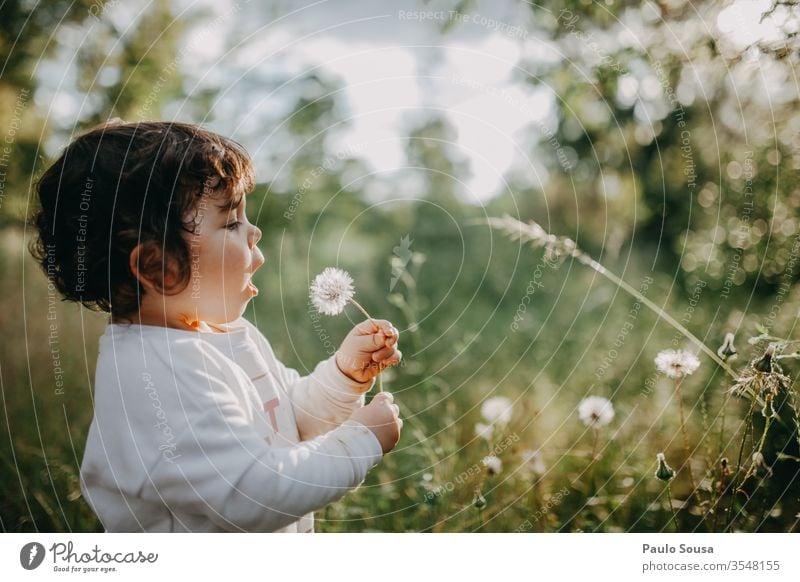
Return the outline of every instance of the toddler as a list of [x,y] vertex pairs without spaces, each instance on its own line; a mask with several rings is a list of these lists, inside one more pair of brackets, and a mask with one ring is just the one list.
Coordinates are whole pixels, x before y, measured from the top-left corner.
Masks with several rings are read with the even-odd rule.
[[81,467],[81,490],[107,531],[187,532],[252,531],[313,532],[313,513],[361,484],[369,470],[398,442],[402,421],[389,393],[378,393],[366,407],[363,398],[382,369],[400,362],[397,330],[386,320],[368,320],[356,325],[333,355],[304,377],[280,363],[266,338],[242,316],[247,303],[258,293],[251,276],[266,260],[257,246],[262,231],[247,221],[244,196],[255,186],[251,159],[239,144],[194,125],[162,122],[123,123],[114,120],[75,139],[37,183],[41,207],[33,219],[38,234],[31,251],[65,298],[111,314],[100,341],[94,388],[94,412]]

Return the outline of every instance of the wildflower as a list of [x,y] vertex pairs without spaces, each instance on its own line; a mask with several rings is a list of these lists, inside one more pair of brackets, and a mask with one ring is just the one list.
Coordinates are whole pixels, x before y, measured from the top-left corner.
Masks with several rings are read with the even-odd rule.
[[734,338],[734,334],[729,332],[724,337],[723,345],[718,349],[717,354],[725,361],[736,358],[738,353],[733,344]]
[[766,418],[776,415],[772,403],[781,390],[787,390],[791,383],[790,378],[783,374],[782,368],[772,359],[774,354],[774,346],[770,345],[760,358],[752,361],[741,373],[737,380],[728,392],[740,395],[747,394],[754,398],[764,395],[764,407],[761,412]]
[[486,441],[491,442],[493,433],[494,426],[480,422],[475,424],[475,435],[480,438],[482,438]]
[[482,463],[486,467],[488,476],[496,476],[502,472],[502,462],[500,458],[494,455],[490,455],[483,458]]
[[486,507],[487,503],[486,499],[482,495],[479,488],[476,487],[474,491],[473,506],[480,511]]
[[521,455],[524,465],[535,475],[540,476],[546,474],[546,467],[543,461],[542,456],[539,450],[532,450],[529,449],[522,451]]
[[330,267],[326,267],[313,281],[310,288],[310,298],[313,304],[319,312],[328,315],[337,315],[341,313],[347,304],[354,296],[353,280],[347,272],[341,269]]
[[505,426],[511,420],[512,412],[512,403],[510,399],[502,396],[498,396],[487,399],[481,406],[481,413],[483,417],[488,423],[500,426]]
[[700,363],[699,359],[693,354],[685,350],[673,350],[670,349],[661,351],[656,357],[655,362],[657,369],[666,375],[670,378],[682,378],[693,373],[699,367]]
[[609,424],[613,419],[615,414],[612,403],[608,399],[598,396],[590,396],[583,399],[580,403],[578,407],[579,416],[584,425],[598,428]]
[[667,482],[671,481],[675,476],[675,472],[667,463],[665,459],[665,455],[662,453],[658,453],[657,456],[658,467],[654,475],[658,479],[662,481]]

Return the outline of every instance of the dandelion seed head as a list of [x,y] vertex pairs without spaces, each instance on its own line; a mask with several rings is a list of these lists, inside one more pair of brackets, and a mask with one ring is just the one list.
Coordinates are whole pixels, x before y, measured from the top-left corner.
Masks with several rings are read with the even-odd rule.
[[765,404],[762,413],[766,416],[774,414],[774,409],[772,405],[772,399],[778,395],[782,390],[788,390],[792,383],[791,378],[784,374],[782,368],[773,358],[775,350],[773,345],[770,345],[761,357],[753,360],[741,373],[737,380],[728,392],[741,396],[746,395],[753,397],[759,394],[765,398]]
[[521,452],[521,457],[524,465],[529,471],[535,475],[544,475],[546,472],[546,467],[542,458],[542,456],[539,450],[526,449]]
[[582,422],[588,427],[601,427],[609,424],[613,420],[615,413],[612,403],[606,398],[598,396],[590,396],[585,398],[579,403],[578,410],[579,416]]
[[478,422],[475,426],[475,435],[487,441],[491,441],[493,434],[493,426],[482,422]]
[[503,466],[500,458],[494,455],[490,455],[483,458],[482,463],[486,468],[489,476],[494,476],[500,474]]
[[327,267],[313,280],[310,289],[310,298],[314,306],[320,313],[328,315],[337,315],[341,313],[347,304],[354,296],[353,278],[344,270],[332,267]]
[[506,425],[510,422],[512,414],[512,403],[510,399],[503,396],[495,396],[484,401],[481,407],[481,414],[486,422],[492,425],[496,425],[502,427]]
[[698,357],[686,350],[675,350],[669,349],[659,352],[654,361],[658,370],[670,378],[681,378],[692,374],[699,367],[700,363]]

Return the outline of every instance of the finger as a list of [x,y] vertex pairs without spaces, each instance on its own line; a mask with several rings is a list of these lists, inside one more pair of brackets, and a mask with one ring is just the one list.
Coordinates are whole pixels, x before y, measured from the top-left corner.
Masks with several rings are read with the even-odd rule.
[[399,417],[400,413],[400,410],[398,405],[393,403],[390,406],[394,412],[395,416],[398,417]]
[[385,347],[372,353],[372,360],[376,362],[380,362],[388,359],[393,356],[396,351],[394,347]]
[[387,359],[384,360],[379,363],[382,369],[388,367],[398,364],[402,358],[402,352],[399,350],[395,350],[393,355]]
[[382,328],[382,332],[386,337],[386,343],[385,341],[386,348],[396,344],[399,339],[399,332],[393,325],[389,324],[388,328]]
[[383,331],[388,335],[394,329],[392,325],[389,321],[381,319],[367,319],[356,325],[355,328],[360,335],[368,335]]
[[388,392],[380,392],[374,396],[372,401],[380,403],[385,400],[391,403],[394,399],[393,394]]
[[351,348],[361,352],[370,353],[382,348],[386,346],[386,336],[381,332],[373,334],[351,336],[346,340]]

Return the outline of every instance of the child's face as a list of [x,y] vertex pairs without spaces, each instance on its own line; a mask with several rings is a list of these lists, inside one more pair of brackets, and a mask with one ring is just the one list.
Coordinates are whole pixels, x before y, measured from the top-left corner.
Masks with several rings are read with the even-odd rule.
[[187,239],[191,260],[191,278],[187,288],[174,297],[181,300],[175,305],[178,320],[195,327],[198,321],[221,324],[236,320],[241,316],[248,302],[258,291],[251,281],[252,274],[266,261],[256,244],[261,238],[261,230],[249,222],[245,214],[245,196],[237,209],[219,209],[219,200],[204,196],[205,203],[198,208],[197,227],[194,234],[190,234]]

